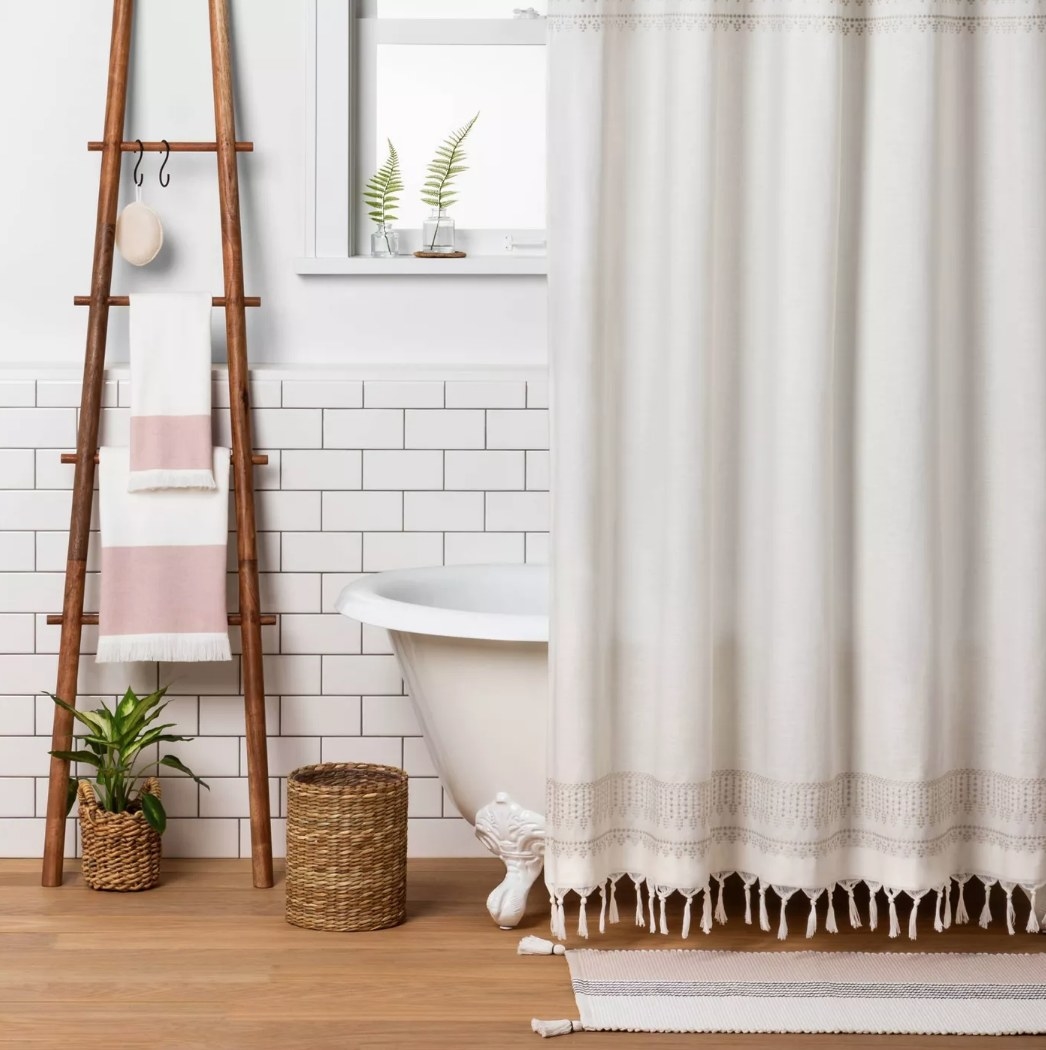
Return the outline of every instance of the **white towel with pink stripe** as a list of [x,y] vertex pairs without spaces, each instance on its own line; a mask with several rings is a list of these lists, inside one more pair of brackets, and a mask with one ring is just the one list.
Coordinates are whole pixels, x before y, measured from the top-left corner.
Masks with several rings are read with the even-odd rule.
[[216,480],[211,468],[212,443],[211,424],[211,297],[203,293],[132,294],[129,319],[131,388],[130,470],[127,487],[131,491],[170,489],[215,489]]
[[228,448],[212,448],[208,464],[215,486],[211,491],[181,489],[143,492],[127,491],[133,453],[129,449],[104,447],[100,450],[99,491],[102,558],[97,662],[150,661],[219,661],[231,659],[227,620],[226,587],[230,454]]

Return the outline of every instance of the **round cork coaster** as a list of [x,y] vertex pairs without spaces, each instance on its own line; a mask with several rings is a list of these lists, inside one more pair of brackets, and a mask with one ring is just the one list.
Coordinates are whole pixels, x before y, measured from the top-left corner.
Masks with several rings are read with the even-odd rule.
[[463,251],[445,252],[414,251],[413,255],[418,258],[435,259],[458,259],[465,258],[467,254]]

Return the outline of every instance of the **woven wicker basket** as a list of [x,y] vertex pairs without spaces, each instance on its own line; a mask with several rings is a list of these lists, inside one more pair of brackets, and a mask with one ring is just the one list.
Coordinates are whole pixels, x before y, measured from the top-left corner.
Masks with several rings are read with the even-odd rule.
[[381,765],[328,763],[298,768],[288,778],[286,920],[293,925],[312,929],[344,932],[382,929],[402,923],[406,916],[406,869],[408,777],[401,769]]
[[[153,888],[158,884],[161,855],[161,837],[146,821],[142,811],[111,813],[100,808],[92,786],[88,781],[80,781],[77,790],[83,856],[81,873],[86,884],[90,889],[116,891],[137,891]],[[160,797],[160,783],[153,777],[144,782],[143,791]]]

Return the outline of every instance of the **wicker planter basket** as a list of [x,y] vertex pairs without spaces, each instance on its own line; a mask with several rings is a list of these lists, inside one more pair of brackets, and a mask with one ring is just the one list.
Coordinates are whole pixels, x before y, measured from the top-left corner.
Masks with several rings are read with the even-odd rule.
[[[82,873],[86,885],[93,890],[136,891],[153,888],[158,884],[161,855],[161,837],[146,821],[141,811],[117,813],[107,812],[99,807],[92,785],[86,781],[80,781],[77,790],[83,856]],[[160,794],[159,782],[153,777],[145,781],[143,790],[159,798]]]
[[286,920],[294,925],[311,929],[344,932],[374,930],[401,924],[406,918],[407,774],[399,768],[379,765],[329,763],[303,767],[291,773],[288,782]]

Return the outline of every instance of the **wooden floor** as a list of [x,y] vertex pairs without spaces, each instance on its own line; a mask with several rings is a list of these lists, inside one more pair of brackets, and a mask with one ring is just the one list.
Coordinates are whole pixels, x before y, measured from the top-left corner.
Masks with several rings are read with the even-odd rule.
[[[520,957],[514,952],[521,933],[547,934],[546,902],[536,888],[520,931],[500,931],[490,922],[482,901],[500,876],[497,861],[412,861],[409,920],[403,927],[371,934],[327,934],[294,929],[283,922],[283,882],[270,891],[251,889],[249,861],[167,861],[163,886],[146,894],[116,895],[88,891],[73,872],[60,890],[39,887],[39,862],[0,860],[0,1048],[84,1050],[445,1050],[533,1048],[546,1045],[528,1029],[531,1017],[577,1017],[564,958]],[[967,926],[936,936],[930,928],[916,944],[865,929],[805,940],[805,907],[798,907],[789,923],[798,935],[783,943],[737,920],[688,942],[690,946],[768,950],[982,951],[1023,952],[1046,950],[1046,937],[1008,936],[997,921],[989,931]],[[966,1038],[647,1035],[579,1033],[553,1045],[580,1050],[677,1047],[900,1048],[1046,1047],[1046,1038]],[[610,947],[667,947],[681,944],[675,937],[655,937],[625,921],[589,944]],[[623,918],[632,915],[625,892]]]

